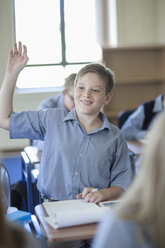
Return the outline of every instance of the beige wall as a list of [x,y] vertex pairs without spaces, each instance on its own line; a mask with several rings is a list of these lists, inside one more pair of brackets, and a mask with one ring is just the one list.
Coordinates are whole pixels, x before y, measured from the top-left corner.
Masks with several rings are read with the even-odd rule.
[[157,9],[157,25],[158,29],[157,30],[158,40],[160,44],[165,44],[165,27],[164,29],[165,23],[165,0],[158,0]]
[[[116,0],[117,10],[117,17],[118,39],[119,45],[126,46],[156,44],[160,43],[165,44],[165,31],[164,27],[165,19],[165,0]],[[12,24],[13,26],[12,17],[12,0],[1,0],[0,3],[0,70],[0,86],[4,76],[7,58],[10,49],[12,45],[14,40],[13,35]],[[29,94],[19,94],[15,93],[14,102],[14,110],[19,111],[23,109],[35,109],[40,101],[46,97],[53,95],[55,93]],[[6,131],[0,130],[0,150],[11,149],[16,149],[21,148],[28,144],[28,140],[10,140],[8,137],[8,132]],[[110,25],[105,25],[104,20],[99,20],[99,25],[100,29],[105,27],[108,29]],[[101,34],[105,35],[108,30],[104,31],[102,30]],[[110,0],[105,0],[106,4]],[[104,18],[104,13],[100,17]],[[100,43],[102,40],[100,36]],[[108,19],[106,14],[107,21]]]
[[157,0],[117,0],[117,20],[118,26],[117,24],[118,30],[118,44],[122,46],[125,45],[144,45],[153,44],[157,43],[158,36],[157,35],[157,19],[156,17],[157,13],[156,8],[157,10]]
[[[99,27],[98,34],[99,38],[98,39],[99,43],[105,48],[112,45],[109,37],[111,36],[110,31],[110,24],[106,21],[110,22],[110,19],[108,15],[108,12],[111,6],[111,1],[116,1],[116,5],[117,15],[116,19],[117,25],[116,24],[117,34],[117,38],[118,46],[131,46],[165,44],[165,31],[164,27],[165,19],[165,0],[103,0],[105,1],[96,0],[98,7],[96,8],[97,12],[97,26]],[[100,13],[101,10],[105,13]]]

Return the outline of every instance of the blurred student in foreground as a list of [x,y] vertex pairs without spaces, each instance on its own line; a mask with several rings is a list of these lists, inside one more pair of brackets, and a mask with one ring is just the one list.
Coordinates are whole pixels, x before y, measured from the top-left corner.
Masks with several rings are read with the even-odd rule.
[[165,225],[165,199],[164,195],[165,189],[165,113],[162,112],[151,129],[149,136],[149,141],[145,148],[141,166],[137,177],[130,188],[124,196],[121,203],[117,206],[115,210],[103,219],[99,226],[97,234],[94,240],[92,248],[116,248],[120,247],[125,248],[141,248],[139,247],[148,248],[152,247],[161,248],[165,247],[165,237],[164,233]]
[[[42,101],[41,102],[38,107],[38,110],[42,110],[50,108],[63,108],[67,110],[69,112],[73,109],[75,105],[74,102],[74,81],[76,77],[76,73],[72,73],[67,77],[65,79],[64,90],[59,94],[53,97],[51,97],[47,98]],[[32,143],[32,145],[38,147],[39,150],[43,150],[44,144],[44,142],[40,140],[34,140]]]
[[5,217],[5,207],[3,206],[2,199],[2,192],[1,183],[0,186],[0,247],[3,248],[44,248],[46,244],[38,240],[29,233],[28,233],[24,230],[22,226],[16,225],[15,223],[7,221]]

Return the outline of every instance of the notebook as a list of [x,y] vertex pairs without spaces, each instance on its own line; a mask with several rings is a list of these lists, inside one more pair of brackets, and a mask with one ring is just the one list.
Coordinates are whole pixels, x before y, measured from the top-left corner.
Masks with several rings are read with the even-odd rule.
[[96,204],[95,203],[85,202],[84,199],[78,199],[74,200],[57,201],[51,202],[44,202],[43,205],[49,217],[45,217],[44,220],[55,229],[71,226],[79,225],[98,222],[109,209],[105,208],[102,208]]

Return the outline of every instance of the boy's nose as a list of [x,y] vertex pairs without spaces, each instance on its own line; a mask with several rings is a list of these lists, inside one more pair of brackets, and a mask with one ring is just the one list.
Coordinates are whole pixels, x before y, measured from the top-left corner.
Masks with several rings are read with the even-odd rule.
[[85,90],[83,95],[85,96],[83,97],[90,97],[90,90]]

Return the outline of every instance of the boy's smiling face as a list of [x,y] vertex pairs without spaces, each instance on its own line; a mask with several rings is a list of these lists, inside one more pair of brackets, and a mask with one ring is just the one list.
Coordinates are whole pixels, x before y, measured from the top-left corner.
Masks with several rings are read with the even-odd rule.
[[74,90],[74,95],[75,105],[77,113],[78,114],[92,115],[93,116],[98,115],[102,106],[109,103],[110,100],[112,96],[112,93],[108,93],[108,95],[106,95],[105,84],[101,78],[95,73],[90,72],[85,74],[80,78],[79,78],[76,86]]

